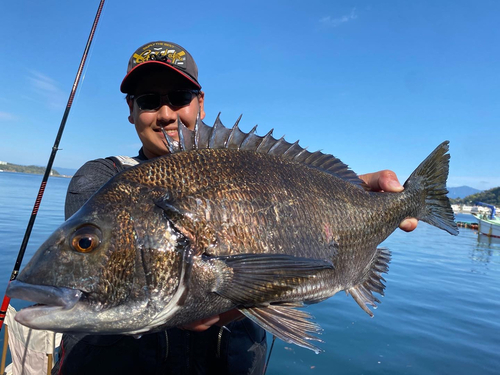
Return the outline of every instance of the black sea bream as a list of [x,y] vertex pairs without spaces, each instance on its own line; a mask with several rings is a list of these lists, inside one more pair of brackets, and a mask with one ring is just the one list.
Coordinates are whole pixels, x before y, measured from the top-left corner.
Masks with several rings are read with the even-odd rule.
[[320,152],[312,153],[269,134],[264,137],[243,133],[236,127],[227,130],[218,119],[212,129],[199,120],[194,133],[180,125],[180,145],[168,140],[172,153],[129,168],[112,179],[87,201],[84,206],[51,235],[8,289],[9,296],[40,303],[17,313],[16,320],[32,328],[77,333],[114,334],[139,334],[185,324],[236,308],[267,330],[285,341],[318,351],[311,341],[317,339],[319,328],[300,307],[325,300],[342,290],[351,295],[364,311],[371,315],[368,306],[379,302],[372,292],[383,294],[384,286],[381,273],[387,272],[390,255],[388,250],[376,248],[406,217],[414,217],[454,234],[458,233],[445,188],[449,163],[448,142],[442,143],[410,176],[402,193],[371,193],[361,180],[338,159]]

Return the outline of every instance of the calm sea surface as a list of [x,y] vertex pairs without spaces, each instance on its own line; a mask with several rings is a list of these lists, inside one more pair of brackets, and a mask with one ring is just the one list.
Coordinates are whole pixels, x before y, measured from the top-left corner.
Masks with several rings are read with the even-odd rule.
[[[479,244],[476,231],[464,229],[455,237],[421,222],[416,231],[408,234],[398,230],[382,244],[393,253],[389,274],[384,275],[387,282],[386,294],[373,319],[361,310],[351,297],[341,293],[326,301],[308,308],[323,328],[324,352],[318,355],[310,351],[276,340],[269,366],[268,374],[433,374],[500,374],[500,244]],[[0,291],[3,297],[32,209],[42,176],[0,172]],[[63,206],[69,179],[50,178],[30,240],[24,264],[47,237],[63,220]],[[475,221],[471,215],[458,215],[456,220]],[[14,307],[26,306],[22,301],[13,300]]]

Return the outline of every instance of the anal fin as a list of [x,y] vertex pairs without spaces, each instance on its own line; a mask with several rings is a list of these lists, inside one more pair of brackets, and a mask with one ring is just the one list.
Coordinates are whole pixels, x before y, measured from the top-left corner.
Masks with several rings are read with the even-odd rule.
[[376,303],[380,303],[380,300],[376,298],[372,293],[375,292],[383,296],[385,287],[383,283],[385,281],[381,274],[388,272],[388,264],[391,258],[391,254],[389,250],[381,248],[376,250],[376,252],[365,278],[358,284],[346,290],[346,293],[351,295],[361,308],[373,318],[373,313],[368,307],[368,305],[377,308]]
[[309,342],[312,341],[324,342],[313,334],[320,334],[322,330],[319,325],[311,321],[313,319],[311,315],[304,311],[295,309],[298,307],[303,307],[302,303],[286,303],[288,304],[270,305],[266,307],[238,308],[242,313],[264,329],[287,343],[292,343],[305,348],[312,350],[317,354],[322,351],[321,349]]

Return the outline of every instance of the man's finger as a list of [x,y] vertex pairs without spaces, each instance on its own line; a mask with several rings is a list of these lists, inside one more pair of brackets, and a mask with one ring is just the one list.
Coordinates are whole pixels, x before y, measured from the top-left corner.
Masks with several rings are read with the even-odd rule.
[[378,183],[381,190],[388,192],[400,192],[403,190],[403,186],[400,183],[396,175],[393,171],[389,170],[384,170],[379,172]]
[[384,170],[377,172],[364,174],[359,176],[370,188],[373,191],[401,192],[403,190],[403,186],[399,182],[398,178],[394,172],[390,170]]
[[201,332],[206,330],[219,321],[219,315],[218,315],[211,317],[197,321],[191,323],[183,326],[179,328],[199,332]]
[[400,228],[401,229],[407,232],[410,232],[417,228],[418,223],[418,220],[414,218],[408,218],[401,222],[399,226]]

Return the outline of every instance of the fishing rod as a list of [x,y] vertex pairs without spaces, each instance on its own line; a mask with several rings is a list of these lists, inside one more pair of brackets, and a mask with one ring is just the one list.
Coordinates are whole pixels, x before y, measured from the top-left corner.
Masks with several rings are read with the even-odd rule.
[[[105,0],[101,0],[91,29],[77,73],[72,88],[60,125],[45,171],[31,215],[14,267],[10,278],[9,283],[17,278],[29,239],[38,211],[52,167],[58,148],[59,144],[74,98],[82,73],[87,57],[99,20],[104,4]],[[0,330],[2,328],[10,301],[10,297],[5,294],[0,310]]]

